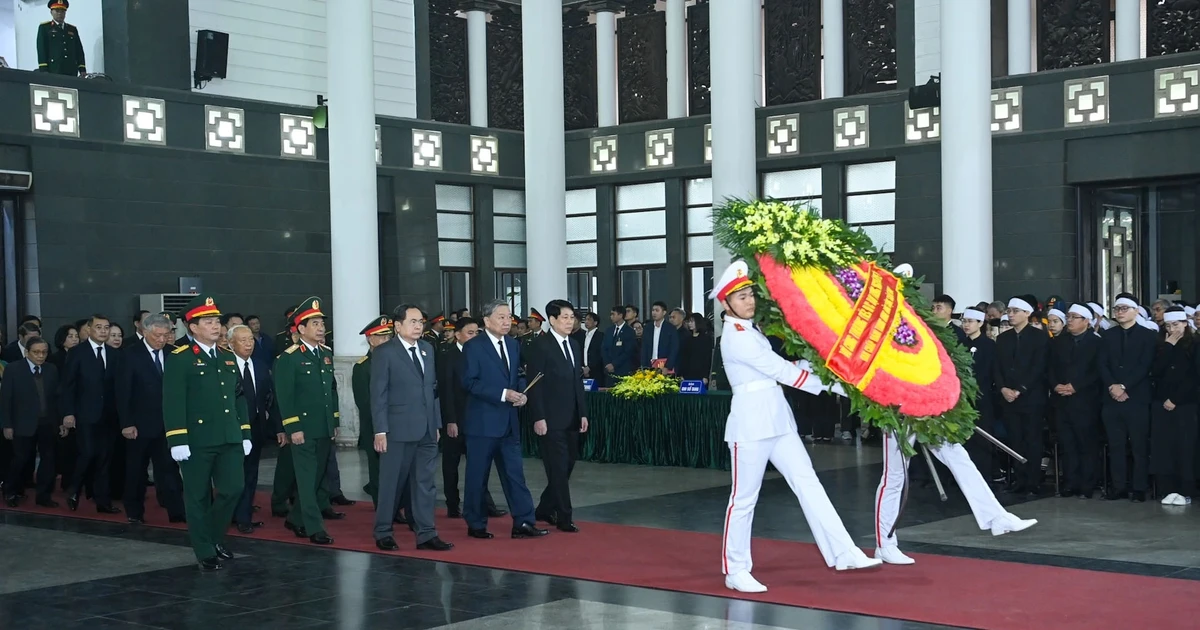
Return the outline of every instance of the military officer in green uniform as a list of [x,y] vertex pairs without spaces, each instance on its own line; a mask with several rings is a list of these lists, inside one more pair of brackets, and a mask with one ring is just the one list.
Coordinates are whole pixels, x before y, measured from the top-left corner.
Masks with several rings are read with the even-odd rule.
[[312,543],[326,545],[335,542],[324,529],[324,519],[344,519],[344,514],[332,511],[329,491],[323,482],[339,420],[337,392],[334,387],[334,371],[332,351],[322,343],[324,336],[324,318],[318,297],[309,297],[294,310],[293,318],[300,341],[286,349],[276,360],[274,372],[276,393],[284,431],[288,436],[296,482],[296,502],[289,510],[285,526],[299,537],[307,537]]
[[373,503],[378,504],[379,454],[374,448],[374,427],[371,414],[370,401],[370,383],[371,353],[374,348],[390,340],[393,334],[391,319],[384,314],[372,321],[359,332],[366,336],[370,348],[367,354],[358,361],[352,371],[352,390],[360,421],[360,429],[357,447],[366,453],[368,468],[368,483],[362,488],[372,499]]
[[65,17],[69,4],[69,0],[51,0],[48,4],[51,14],[52,20],[40,24],[37,35],[38,71],[71,76],[80,76],[86,74],[85,57],[81,39],[77,27],[65,22]]
[[440,313],[427,321],[429,328],[421,337],[432,346],[435,350],[439,350],[442,342],[442,333],[445,322],[445,316]]
[[[290,503],[294,501],[295,473],[292,462],[290,445],[286,444],[280,448],[276,463],[271,500],[272,515],[278,517],[286,517],[290,508]],[[276,358],[289,348],[299,342],[295,325],[290,320],[295,307],[290,307],[285,312],[286,321],[284,330],[277,334],[274,341],[279,353]],[[278,407],[277,397],[274,405]]]
[[220,332],[219,309],[211,295],[198,295],[187,305],[184,316],[191,338],[190,343],[177,348],[167,355],[163,371],[163,416],[166,436],[173,458],[180,465],[189,537],[202,572],[222,569],[222,561],[234,558],[224,545],[227,530],[244,488],[243,458],[251,451],[251,426],[236,367],[235,354],[216,348]]

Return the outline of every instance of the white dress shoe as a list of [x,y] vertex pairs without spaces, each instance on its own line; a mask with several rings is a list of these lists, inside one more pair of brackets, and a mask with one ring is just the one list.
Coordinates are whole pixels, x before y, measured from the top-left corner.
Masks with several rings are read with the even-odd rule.
[[1178,493],[1170,493],[1164,497],[1161,501],[1161,505],[1176,505],[1175,501],[1181,497]]
[[1021,519],[1010,513],[1006,514],[994,520],[991,526],[991,532],[993,536],[998,536],[1009,533],[1022,531],[1038,523],[1037,519]]
[[837,556],[835,564],[835,569],[841,571],[874,568],[882,565],[883,561],[882,559],[867,557],[859,548],[854,548]]
[[888,547],[884,548],[876,548],[874,557],[884,563],[896,565],[910,565],[915,563],[914,559],[906,555],[896,547]]
[[1184,506],[1191,505],[1192,501],[1191,497],[1188,497],[1180,495],[1176,495],[1173,505],[1178,506]]
[[727,575],[725,579],[725,584],[727,588],[741,592],[750,593],[761,593],[767,591],[767,587],[760,583],[747,571],[742,571],[735,574]]

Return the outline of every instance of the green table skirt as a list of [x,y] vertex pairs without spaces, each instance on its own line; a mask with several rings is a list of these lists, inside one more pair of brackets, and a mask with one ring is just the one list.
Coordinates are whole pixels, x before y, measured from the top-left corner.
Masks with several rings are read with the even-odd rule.
[[[728,470],[730,466],[730,453],[723,439],[726,420],[730,411],[731,397],[727,392],[704,395],[666,395],[646,400],[623,400],[607,393],[587,392],[589,430],[582,438],[579,460],[592,462],[721,469]],[[521,420],[523,454],[527,457],[539,457],[540,442],[533,431],[532,420],[523,409]]]

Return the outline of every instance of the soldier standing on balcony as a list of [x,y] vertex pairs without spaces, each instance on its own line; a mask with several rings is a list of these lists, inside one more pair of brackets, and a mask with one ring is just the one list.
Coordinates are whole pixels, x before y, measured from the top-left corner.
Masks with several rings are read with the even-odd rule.
[[85,56],[78,28],[65,22],[65,17],[69,4],[69,0],[50,0],[48,5],[53,19],[40,25],[37,36],[38,71],[70,76],[81,76],[86,74]]

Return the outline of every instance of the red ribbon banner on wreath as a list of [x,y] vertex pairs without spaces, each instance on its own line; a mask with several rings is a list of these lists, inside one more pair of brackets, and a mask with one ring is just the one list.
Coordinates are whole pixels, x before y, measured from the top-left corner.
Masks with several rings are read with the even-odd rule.
[[890,338],[898,316],[900,300],[898,286],[899,280],[894,276],[871,263],[864,288],[855,304],[851,319],[839,338],[826,357],[827,367],[843,381],[854,384],[860,383],[871,367],[883,346]]

